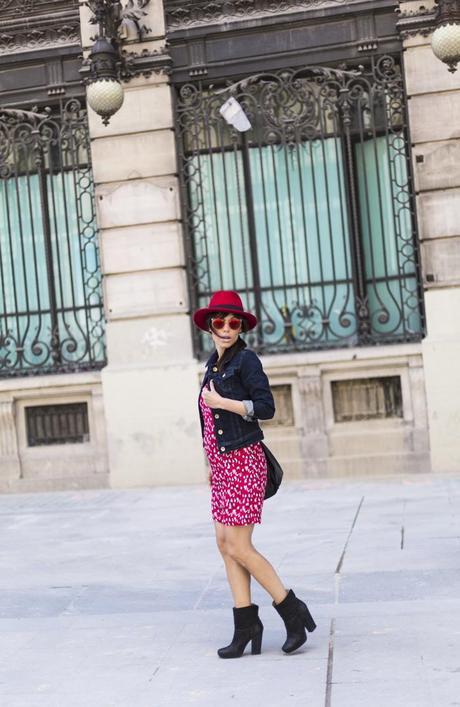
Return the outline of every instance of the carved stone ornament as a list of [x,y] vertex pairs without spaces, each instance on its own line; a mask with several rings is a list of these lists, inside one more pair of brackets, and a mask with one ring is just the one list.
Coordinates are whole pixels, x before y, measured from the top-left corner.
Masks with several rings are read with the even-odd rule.
[[53,27],[14,30],[9,32],[0,32],[0,55],[8,54],[47,48],[55,46],[70,45],[75,45],[79,44],[80,38],[80,30],[79,21]]
[[168,29],[172,30],[226,20],[240,20],[256,15],[267,15],[299,10],[312,9],[318,7],[345,5],[348,0],[216,0],[190,0],[186,3],[175,0],[165,1],[166,22]]
[[90,86],[103,80],[120,81],[128,82],[135,76],[149,77],[154,73],[170,74],[171,58],[165,46],[150,51],[147,47],[137,52],[130,52],[123,48],[123,44],[132,41],[142,41],[145,35],[152,32],[151,28],[142,23],[144,17],[148,15],[144,8],[149,4],[151,0],[83,0],[83,4],[89,8],[92,14],[90,22],[97,26],[97,33],[94,38],[95,44],[87,58],[82,61],[80,73],[85,84]]
[[0,0],[0,55],[36,50],[65,45],[80,45],[80,30],[78,0]]
[[410,37],[421,36],[427,37],[432,33],[434,28],[437,8],[428,8],[421,3],[417,9],[403,11],[395,10],[399,16],[396,26],[402,39],[406,39]]
[[170,75],[172,72],[172,61],[168,52],[164,49],[150,51],[146,48],[139,52],[130,52],[122,50],[123,64],[120,77],[125,82],[129,82],[133,77],[142,75],[145,79],[149,77],[153,74],[159,74]]
[[12,13],[24,15],[31,15],[36,7],[37,6],[48,4],[48,0],[0,0],[0,15],[3,17],[9,13],[12,14]]
[[16,20],[27,17],[27,24],[33,26],[36,22],[47,18],[51,20],[56,19],[57,13],[67,15],[71,14],[76,18],[79,13],[79,0],[0,0],[0,24],[12,19]]
[[[122,61],[119,68],[119,79],[126,83],[136,76],[141,76],[147,78],[154,74],[170,75],[172,71],[172,60],[166,46],[160,49],[150,50],[145,48],[139,52],[132,52],[122,49],[120,53]],[[91,65],[89,58],[82,60],[82,66],[79,73],[86,84],[90,81]]]
[[143,9],[149,5],[150,0],[83,0],[82,4],[88,7],[92,14],[90,22],[95,25],[100,25],[102,20],[105,27],[105,34],[109,37],[117,37],[120,39],[126,39],[141,40],[148,34],[152,32],[153,29],[143,23],[143,18],[147,16],[148,12]]

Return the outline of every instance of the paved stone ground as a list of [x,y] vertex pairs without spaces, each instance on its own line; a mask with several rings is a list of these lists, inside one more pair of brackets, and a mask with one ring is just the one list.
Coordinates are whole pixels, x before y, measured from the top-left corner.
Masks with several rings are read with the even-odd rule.
[[247,705],[321,707],[441,707],[460,704],[460,477],[419,476],[398,479],[294,482],[284,484],[277,497],[265,503],[263,524],[255,529],[254,542],[278,569],[286,585],[307,600],[319,626],[306,645],[290,657],[281,653],[284,629],[265,592],[254,582],[254,601],[260,604],[265,629],[262,655],[227,661],[217,658],[216,649],[231,638],[231,599],[222,562],[216,548],[209,513],[207,487],[65,492],[0,496],[0,707],[162,707]]

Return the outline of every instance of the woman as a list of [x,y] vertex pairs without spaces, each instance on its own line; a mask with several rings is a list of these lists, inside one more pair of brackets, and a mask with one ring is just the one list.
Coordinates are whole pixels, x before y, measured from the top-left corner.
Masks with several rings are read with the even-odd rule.
[[285,653],[292,653],[307,641],[306,629],[313,631],[316,625],[305,603],[296,597],[292,589],[286,590],[274,567],[252,546],[252,535],[255,523],[260,523],[267,476],[267,464],[261,441],[264,437],[257,419],[271,419],[274,415],[275,407],[268,379],[255,352],[248,350],[239,335],[257,326],[256,316],[244,310],[240,296],[234,291],[219,291],[212,296],[209,306],[196,311],[192,319],[199,328],[211,334],[216,349],[207,362],[199,398],[199,409],[204,448],[210,465],[211,505],[218,547],[222,555],[234,602],[234,635],[230,644],[218,650],[220,658],[240,658],[250,640],[252,654],[261,654],[263,625],[258,615],[258,606],[251,602],[250,580],[252,575],[272,597],[272,604],[283,620],[287,631],[287,637],[282,649]]

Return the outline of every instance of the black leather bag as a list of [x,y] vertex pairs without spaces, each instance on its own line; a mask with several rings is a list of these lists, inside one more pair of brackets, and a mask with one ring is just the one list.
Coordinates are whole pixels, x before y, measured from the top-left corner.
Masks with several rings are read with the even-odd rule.
[[273,454],[262,441],[261,444],[265,454],[267,462],[267,481],[264,499],[267,499],[276,494],[283,478],[283,471],[279,463]]

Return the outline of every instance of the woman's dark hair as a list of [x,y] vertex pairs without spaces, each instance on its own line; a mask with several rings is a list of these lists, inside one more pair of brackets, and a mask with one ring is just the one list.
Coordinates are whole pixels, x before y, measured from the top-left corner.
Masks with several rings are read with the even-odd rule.
[[[246,348],[246,343],[239,336],[234,344],[229,348],[225,350],[221,358],[216,362],[216,366],[219,371],[226,365],[240,349]],[[225,318],[230,313],[226,312],[216,312],[209,316],[207,322],[209,330],[211,327],[211,319],[217,317]],[[247,324],[245,320],[241,318],[241,332],[247,332]]]
[[216,366],[219,371],[228,363],[239,350],[246,348],[246,342],[239,337],[236,341],[230,348],[225,350],[221,358],[216,362]]

